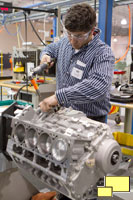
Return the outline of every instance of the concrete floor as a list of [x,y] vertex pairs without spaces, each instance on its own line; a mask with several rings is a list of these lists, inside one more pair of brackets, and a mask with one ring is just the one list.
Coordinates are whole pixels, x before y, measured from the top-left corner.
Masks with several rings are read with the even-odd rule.
[[9,169],[1,173],[0,174],[0,200],[29,200],[31,197],[33,195],[39,192],[22,176],[21,175],[17,169],[18,168],[12,168],[14,169]]

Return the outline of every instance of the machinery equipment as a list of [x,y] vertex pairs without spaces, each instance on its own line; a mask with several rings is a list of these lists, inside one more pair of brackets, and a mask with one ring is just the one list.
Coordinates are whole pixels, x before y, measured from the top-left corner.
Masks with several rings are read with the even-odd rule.
[[[57,191],[73,199],[90,199],[97,196],[97,186],[101,184],[101,178],[108,174],[116,175],[117,174],[122,175],[129,171],[131,162],[126,162],[122,155],[120,145],[115,140],[108,125],[89,119],[81,112],[68,108],[62,108],[56,112],[52,111],[48,113],[43,113],[38,109],[34,109],[29,105],[15,114],[18,109],[16,103],[14,103],[2,114],[1,121],[1,135],[3,135],[3,140],[5,144],[2,149],[11,157],[23,174],[39,190],[47,187]],[[3,129],[4,123],[9,122],[8,129]],[[13,112],[9,116],[9,110]],[[5,149],[6,143],[8,148]],[[124,168],[122,167],[124,162]]]
[[123,84],[119,86],[118,87],[111,91],[111,101],[115,101],[119,102],[128,103],[133,102],[133,84]]
[[[14,71],[13,78],[15,80],[21,80],[25,78],[28,74],[30,70],[30,68],[33,69],[39,66],[40,62],[40,58],[39,58],[42,47],[35,48],[35,47],[30,48],[30,46],[27,50],[24,48],[18,48],[14,47],[13,50],[13,55],[12,53],[13,61],[13,73]],[[49,71],[47,74],[47,76],[55,76],[55,64]],[[46,76],[46,73],[45,74]]]
[[42,49],[32,48],[28,48],[27,52],[24,47],[19,49],[15,47],[13,47],[13,55],[12,53],[13,61],[13,73],[14,71],[13,78],[15,80],[20,80],[24,79],[25,76],[29,69],[28,70],[26,64],[28,63],[32,63],[34,67],[38,66],[40,62],[39,57],[41,50]]

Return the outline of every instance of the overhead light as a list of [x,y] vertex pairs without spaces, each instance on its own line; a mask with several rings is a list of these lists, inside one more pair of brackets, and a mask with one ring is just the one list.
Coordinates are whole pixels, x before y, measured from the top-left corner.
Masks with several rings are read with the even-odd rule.
[[116,42],[118,41],[117,38],[114,38],[113,41]]
[[29,46],[33,44],[32,42],[23,42],[22,45],[24,46],[29,45]]
[[127,21],[124,17],[121,21],[121,25],[126,25],[127,23]]

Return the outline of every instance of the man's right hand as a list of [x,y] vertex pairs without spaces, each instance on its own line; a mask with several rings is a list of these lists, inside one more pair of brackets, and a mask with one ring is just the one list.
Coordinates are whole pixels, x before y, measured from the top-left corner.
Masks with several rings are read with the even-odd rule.
[[41,59],[41,64],[43,64],[45,62],[50,63],[51,59],[52,58],[48,55],[43,55]]
[[46,62],[46,63],[50,63],[49,66],[50,69],[54,64],[54,62],[51,62],[51,57],[48,55],[43,55],[41,59],[40,65],[41,64],[42,64]]

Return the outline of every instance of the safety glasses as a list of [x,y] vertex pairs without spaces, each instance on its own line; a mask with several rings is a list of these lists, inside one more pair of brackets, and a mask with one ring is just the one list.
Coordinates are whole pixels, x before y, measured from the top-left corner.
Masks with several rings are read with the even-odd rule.
[[64,28],[64,32],[67,37],[73,39],[71,38],[78,40],[82,40],[87,39],[90,34],[92,30],[89,31],[89,32],[82,34],[73,34]]

